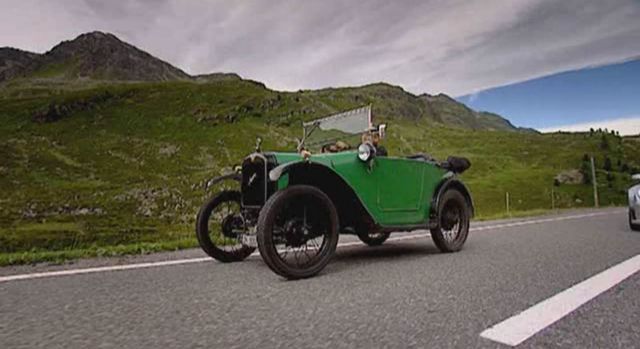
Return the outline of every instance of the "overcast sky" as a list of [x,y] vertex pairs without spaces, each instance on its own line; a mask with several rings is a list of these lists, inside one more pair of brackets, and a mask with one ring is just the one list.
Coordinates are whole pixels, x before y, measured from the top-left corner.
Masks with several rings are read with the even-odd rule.
[[83,32],[98,30],[107,31],[193,74],[221,71],[238,73],[244,77],[264,82],[271,88],[287,90],[363,84],[380,81],[397,84],[414,93],[444,93],[457,96],[570,69],[621,61],[640,54],[640,1],[543,0],[418,1],[358,0],[341,1],[325,0],[321,1],[233,0],[222,1],[188,0],[64,0],[58,1],[0,0],[0,46],[12,46],[39,52],[45,52],[61,40],[70,39]]

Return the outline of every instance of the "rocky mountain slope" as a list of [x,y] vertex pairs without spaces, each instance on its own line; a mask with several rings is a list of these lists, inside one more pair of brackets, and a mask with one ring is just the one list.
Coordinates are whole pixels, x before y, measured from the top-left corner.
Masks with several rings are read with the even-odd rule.
[[38,54],[9,47],[2,47],[0,50],[0,81],[9,80],[16,77],[38,58]]
[[6,77],[0,81],[18,77],[31,78],[80,79],[138,81],[163,81],[186,80],[191,78],[187,73],[119,39],[112,34],[99,32],[92,32],[81,35],[70,41],[64,41],[54,47],[49,51],[41,55],[33,54],[29,56],[30,60],[25,60],[26,64],[15,64],[6,70]]

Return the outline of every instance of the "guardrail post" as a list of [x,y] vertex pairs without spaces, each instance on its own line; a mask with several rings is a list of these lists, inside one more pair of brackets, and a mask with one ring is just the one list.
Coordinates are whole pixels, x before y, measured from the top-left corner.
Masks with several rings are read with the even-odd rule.
[[597,209],[599,207],[599,203],[598,192],[596,174],[594,160],[593,156],[590,157],[590,158],[592,177],[593,190],[594,200],[594,205]]
[[509,192],[506,192],[506,207],[507,215],[510,216],[510,207]]

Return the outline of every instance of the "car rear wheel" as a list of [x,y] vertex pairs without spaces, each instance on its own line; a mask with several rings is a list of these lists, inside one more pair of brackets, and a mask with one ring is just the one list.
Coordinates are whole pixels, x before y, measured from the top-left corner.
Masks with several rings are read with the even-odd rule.
[[377,233],[361,232],[357,234],[357,235],[360,240],[369,246],[377,246],[381,245],[389,238],[390,234],[390,233],[379,232]]
[[196,220],[196,235],[201,248],[210,256],[221,262],[229,262],[242,261],[255,251],[255,247],[246,246],[242,242],[242,235],[248,231],[241,210],[241,194],[237,191],[223,191],[213,197],[201,207]]
[[431,229],[431,235],[434,242],[441,252],[455,252],[460,250],[464,244],[468,236],[470,220],[470,209],[465,198],[460,191],[453,189],[448,189],[443,194],[439,203],[438,212],[438,223],[436,227]]
[[257,232],[258,247],[264,261],[275,273],[288,279],[297,279],[310,277],[320,272],[327,264],[335,252],[338,240],[338,215],[334,205],[326,194],[315,187],[304,185],[294,185],[273,194],[261,210],[258,221]]
[[633,214],[630,209],[629,212],[629,225],[631,230],[636,231],[640,231],[640,224],[637,224],[633,223]]

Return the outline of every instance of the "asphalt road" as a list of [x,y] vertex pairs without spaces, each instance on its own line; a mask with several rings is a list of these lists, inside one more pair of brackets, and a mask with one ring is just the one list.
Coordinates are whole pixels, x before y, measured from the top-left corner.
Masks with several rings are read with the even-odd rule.
[[[224,264],[209,260],[159,266],[152,264],[164,260],[187,260],[204,256],[197,250],[122,259],[86,260],[71,265],[5,268],[0,271],[0,324],[0,348],[358,348],[505,348],[509,346],[481,337],[483,331],[609,268],[640,254],[640,233],[629,231],[626,222],[626,210],[618,209],[579,211],[552,216],[472,224],[472,232],[463,251],[452,254],[439,253],[429,237],[420,236],[405,240],[402,234],[392,235],[398,239],[374,248],[344,240],[334,261],[316,278],[298,281],[286,281],[273,274],[257,255],[241,263]],[[636,273],[521,343],[517,348],[640,348],[640,273]],[[10,280],[6,276],[54,270],[74,270],[103,265],[143,263],[152,263],[144,268]]]

